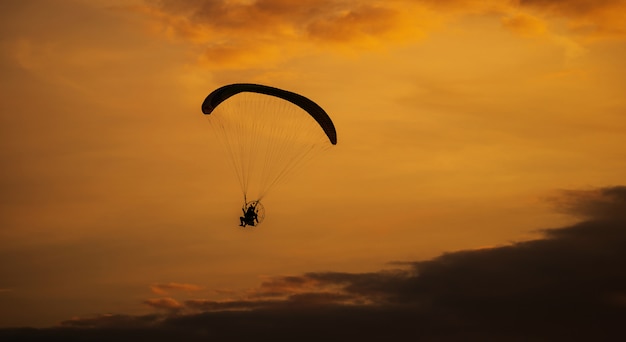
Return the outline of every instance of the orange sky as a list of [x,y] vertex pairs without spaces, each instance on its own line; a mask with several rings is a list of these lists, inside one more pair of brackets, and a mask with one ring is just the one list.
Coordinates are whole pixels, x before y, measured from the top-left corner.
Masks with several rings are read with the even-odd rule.
[[[184,299],[228,298],[242,296],[268,277],[325,271],[364,272],[384,269],[388,262],[424,260],[451,251],[498,246],[539,236],[537,230],[571,222],[575,219],[555,210],[552,199],[563,189],[588,189],[623,184],[626,171],[626,88],[625,1],[546,0],[476,1],[393,0],[379,1],[309,0],[207,1],[12,0],[0,2],[1,133],[0,262],[0,326],[48,326],[69,318],[112,312],[134,314],[176,305]],[[206,95],[218,86],[238,82],[262,83],[301,93],[323,106],[335,122],[339,143],[275,191],[265,200],[266,220],[256,231],[244,232],[236,228],[241,202],[238,184],[212,138],[199,107]]]

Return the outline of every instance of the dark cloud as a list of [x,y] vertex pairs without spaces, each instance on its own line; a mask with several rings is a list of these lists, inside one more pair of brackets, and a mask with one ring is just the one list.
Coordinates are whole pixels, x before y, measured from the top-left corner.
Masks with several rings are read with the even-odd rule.
[[207,312],[212,311],[239,310],[249,310],[273,306],[283,302],[282,301],[274,300],[228,300],[224,301],[202,300],[195,299],[191,300],[187,300],[185,304],[187,308],[197,311]]
[[110,315],[64,322],[61,327],[46,329],[0,329],[0,339],[20,337],[44,338],[74,336],[115,336],[121,339],[140,336],[160,341],[173,338],[190,341],[212,339],[232,341],[271,338],[275,340],[346,340],[499,341],[563,341],[613,340],[624,333],[622,327],[626,314],[626,187],[613,187],[591,191],[566,192],[562,199],[565,209],[585,217],[585,221],[566,227],[545,230],[545,238],[498,247],[448,253],[427,261],[395,263],[398,269],[367,273],[321,272],[269,279],[243,299],[229,301],[187,300],[183,305],[187,313],[165,316],[122,316]]
[[562,191],[561,195],[554,199],[556,206],[561,210],[572,215],[599,220],[607,219],[612,220],[626,220],[626,214],[626,186],[617,186],[615,187],[607,188],[596,190],[570,190]]
[[132,329],[150,327],[160,320],[161,316],[155,315],[136,316],[116,314],[105,314],[86,318],[75,318],[65,321],[60,324],[61,327],[70,328],[91,328],[106,329],[110,328],[115,329]]

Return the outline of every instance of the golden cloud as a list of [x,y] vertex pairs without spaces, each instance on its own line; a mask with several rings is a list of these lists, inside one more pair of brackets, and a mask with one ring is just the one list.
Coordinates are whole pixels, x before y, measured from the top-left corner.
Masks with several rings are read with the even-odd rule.
[[519,34],[523,36],[532,36],[541,35],[547,32],[547,28],[545,22],[535,16],[525,13],[517,13],[512,15],[503,17],[501,22],[502,22],[503,27],[515,33]]
[[172,39],[190,42],[203,50],[200,60],[207,65],[240,67],[256,63],[279,60],[313,49],[328,49],[342,53],[348,51],[375,48],[422,38],[429,29],[438,23],[438,16],[424,9],[422,5],[404,0],[359,2],[340,0],[312,0],[296,1],[274,0],[240,1],[213,0],[197,1],[175,1],[165,0],[151,3],[139,10],[153,19],[156,31]]
[[208,67],[243,69],[250,66],[269,65],[302,55],[320,52],[351,54],[416,42],[443,25],[468,16],[482,15],[502,22],[502,28],[524,37],[544,35],[560,46],[563,40],[569,45],[578,45],[597,38],[609,37],[623,39],[626,35],[626,25],[622,13],[626,12],[626,0],[445,0],[372,0],[368,1],[344,0],[304,0],[298,1],[272,0],[146,0],[146,5],[132,8],[148,17],[153,31],[170,39],[192,44],[199,62]]
[[193,291],[199,291],[204,289],[200,286],[192,284],[178,283],[168,283],[166,284],[154,284],[150,286],[151,291],[155,294],[161,295],[165,295],[172,291],[184,291],[188,292]]
[[184,306],[174,299],[169,297],[165,297],[163,298],[155,298],[144,300],[143,303],[153,308],[158,309],[170,311],[178,311]]
[[570,37],[560,36],[555,40],[556,19],[564,21],[572,36],[585,38],[610,35],[623,37],[626,32],[626,22],[621,19],[626,7],[623,0],[605,0],[601,1],[581,0],[486,0],[452,0],[446,1],[424,0],[355,1],[339,0],[306,0],[298,1],[276,0],[204,0],[200,1],[163,0],[149,2],[140,10],[151,18],[156,31],[174,40],[181,40],[194,44],[198,50],[199,61],[208,66],[213,66],[237,68],[279,62],[288,58],[317,51],[330,51],[338,53],[355,52],[417,41],[446,21],[470,15],[486,15],[499,17],[503,28],[525,37],[545,35],[554,41],[571,41]]
[[575,35],[590,39],[601,38],[624,38],[626,35],[626,22],[623,15],[626,11],[626,1],[622,0],[520,0],[520,5],[537,11],[547,16],[564,18],[567,22],[568,27]]

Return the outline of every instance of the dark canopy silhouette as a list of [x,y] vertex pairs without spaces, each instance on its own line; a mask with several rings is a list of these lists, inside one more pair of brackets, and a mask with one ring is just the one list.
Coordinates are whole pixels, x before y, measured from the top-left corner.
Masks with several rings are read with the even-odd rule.
[[239,93],[248,92],[263,94],[278,97],[297,105],[311,115],[318,123],[324,131],[333,145],[337,145],[337,134],[333,122],[325,111],[317,104],[306,97],[296,93],[269,86],[246,83],[237,83],[220,87],[207,96],[202,105],[202,110],[204,114],[210,114],[214,111],[216,107],[229,98]]

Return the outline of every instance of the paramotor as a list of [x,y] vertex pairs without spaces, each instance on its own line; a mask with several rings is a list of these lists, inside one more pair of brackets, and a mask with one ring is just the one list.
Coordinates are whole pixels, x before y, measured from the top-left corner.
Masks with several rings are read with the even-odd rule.
[[237,83],[220,87],[209,94],[202,104],[202,112],[207,116],[212,130],[221,142],[237,176],[244,198],[244,211],[253,203],[259,204],[269,191],[319,153],[337,144],[337,135],[333,122],[324,109],[308,98],[299,94],[278,88],[263,85],[246,83]]

